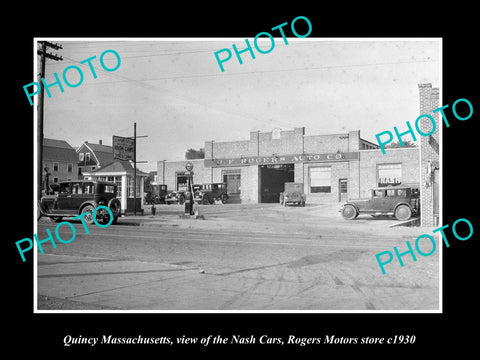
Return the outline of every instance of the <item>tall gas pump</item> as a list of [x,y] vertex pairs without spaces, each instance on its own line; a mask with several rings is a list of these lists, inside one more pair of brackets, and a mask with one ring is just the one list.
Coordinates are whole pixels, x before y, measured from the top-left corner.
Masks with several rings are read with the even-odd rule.
[[191,162],[187,162],[185,166],[186,171],[185,173],[187,180],[187,184],[188,190],[185,195],[186,195],[185,202],[185,215],[194,215],[194,211],[193,207],[194,201],[193,182],[193,178],[194,172],[192,171],[193,169],[193,163]]

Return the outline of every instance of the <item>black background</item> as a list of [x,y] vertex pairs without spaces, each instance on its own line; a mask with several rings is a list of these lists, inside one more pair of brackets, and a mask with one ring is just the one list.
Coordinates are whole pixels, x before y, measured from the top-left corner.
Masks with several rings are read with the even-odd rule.
[[[418,3],[388,3],[383,7],[342,3],[337,8],[315,5],[293,8],[294,3],[277,4],[260,9],[242,2],[213,4],[206,2],[195,7],[184,3],[176,8],[157,5],[111,3],[103,8],[95,3],[59,3],[37,3],[35,8],[11,10],[12,22],[5,21],[2,26],[4,36],[3,69],[7,79],[3,92],[4,124],[3,201],[3,227],[8,232],[2,242],[3,272],[6,283],[2,292],[5,320],[3,326],[8,334],[3,343],[20,353],[32,350],[43,355],[83,353],[91,355],[116,353],[141,355],[148,352],[159,358],[170,357],[189,351],[201,356],[220,351],[232,354],[266,352],[271,354],[312,353],[318,356],[344,353],[419,354],[425,350],[430,355],[443,353],[447,349],[462,349],[462,353],[475,346],[476,283],[479,229],[478,216],[477,166],[478,156],[476,124],[479,120],[477,37],[472,33],[477,24],[472,14],[477,11],[459,2],[419,7]],[[468,218],[474,227],[474,235],[467,241],[450,240],[450,248],[443,248],[443,314],[435,314],[173,314],[33,314],[33,256],[22,264],[14,242],[33,235],[33,194],[33,109],[26,100],[22,87],[33,79],[33,37],[235,37],[248,38],[301,15],[311,20],[313,30],[310,37],[443,37],[443,98],[439,103],[452,105],[457,98],[467,98],[473,104],[474,112],[470,119],[462,122],[454,119],[450,108],[446,110],[451,126],[443,129],[443,202],[444,224],[451,224],[459,218]],[[287,338],[290,333],[300,337],[322,337],[332,335],[350,337],[416,335],[415,345],[352,346],[340,345],[282,346],[250,345],[236,346],[220,345],[205,347],[200,345],[186,346],[63,346],[63,338],[66,334],[88,337],[100,337],[105,334],[122,337],[142,337],[181,336],[202,337],[210,335],[264,335]],[[445,233],[453,239],[450,230]]]

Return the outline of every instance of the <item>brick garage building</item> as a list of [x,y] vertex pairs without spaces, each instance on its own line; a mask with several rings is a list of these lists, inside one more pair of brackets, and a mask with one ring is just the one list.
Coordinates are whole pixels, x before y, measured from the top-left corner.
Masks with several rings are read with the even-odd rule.
[[[432,110],[438,108],[439,91],[430,84],[419,84],[420,114],[429,114],[434,116],[437,131],[427,137],[418,135],[416,143],[420,146],[407,148],[389,148],[384,155],[378,145],[361,138],[359,130],[340,134],[314,135],[307,136],[303,127],[282,131],[277,129],[270,132],[251,132],[248,140],[221,142],[213,141],[205,142],[205,159],[193,160],[194,168],[194,183],[226,182],[229,193],[235,201],[245,203],[277,202],[285,182],[300,182],[304,184],[304,191],[307,195],[307,203],[342,202],[353,198],[368,197],[371,187],[405,184],[410,184],[420,188],[421,204],[421,226],[433,226],[438,224],[439,210],[439,113],[432,114]],[[185,161],[159,161],[157,165],[157,173],[163,175],[157,180],[167,185],[168,190],[186,190]],[[426,118],[419,122],[422,133],[429,133],[432,128],[432,122]]]
[[[279,193],[283,191],[285,182],[303,182],[308,203],[342,202],[348,199],[367,196],[370,188],[374,187],[419,182],[419,148],[388,149],[386,155],[382,154],[377,145],[361,138],[359,131],[337,134],[306,136],[304,127],[291,130],[264,132],[251,132],[249,140],[226,142],[205,142],[205,159],[193,160],[194,168],[194,183],[227,182],[227,190],[234,200],[245,203],[279,202]],[[157,174],[164,174],[158,180],[166,184],[169,190],[186,190],[185,161],[158,161]]]

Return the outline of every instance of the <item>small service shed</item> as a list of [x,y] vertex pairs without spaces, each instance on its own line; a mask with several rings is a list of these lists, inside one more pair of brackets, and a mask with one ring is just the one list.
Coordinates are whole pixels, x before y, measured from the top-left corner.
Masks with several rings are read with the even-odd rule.
[[[134,213],[134,169],[132,165],[129,161],[115,161],[95,170],[87,172],[83,172],[84,179],[89,180],[97,180],[113,182],[117,185],[117,198],[121,201],[122,214],[130,213]],[[143,196],[144,188],[144,181],[148,174],[136,169],[136,175],[137,179],[136,184],[136,212],[144,212]]]

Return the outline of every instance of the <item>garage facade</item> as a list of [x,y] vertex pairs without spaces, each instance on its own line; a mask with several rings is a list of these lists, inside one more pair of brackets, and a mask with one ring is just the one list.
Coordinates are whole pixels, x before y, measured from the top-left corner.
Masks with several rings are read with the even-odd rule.
[[[205,142],[205,159],[193,160],[194,168],[193,183],[225,182],[232,202],[251,203],[262,203],[277,202],[286,182],[299,182],[303,184],[308,203],[342,202],[348,199],[368,196],[369,189],[375,187],[419,182],[419,148],[408,148],[388,149],[386,155],[382,154],[377,145],[361,138],[359,130],[341,134],[305,136],[305,127],[288,130],[276,130],[269,132],[251,132],[249,140],[226,142]],[[169,190],[186,190],[185,161],[159,161],[157,169],[158,180],[164,182]]]

